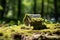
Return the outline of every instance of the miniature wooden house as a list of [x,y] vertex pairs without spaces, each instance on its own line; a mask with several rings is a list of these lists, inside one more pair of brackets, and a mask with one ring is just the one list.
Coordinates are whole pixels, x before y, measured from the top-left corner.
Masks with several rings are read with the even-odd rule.
[[39,14],[25,14],[25,16],[23,20],[23,21],[25,24],[25,25],[29,26],[32,21],[33,18],[41,18],[41,15]]

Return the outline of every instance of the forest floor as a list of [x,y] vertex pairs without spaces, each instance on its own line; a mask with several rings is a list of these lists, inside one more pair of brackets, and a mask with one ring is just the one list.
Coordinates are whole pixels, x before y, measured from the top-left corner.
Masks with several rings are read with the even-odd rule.
[[60,28],[54,29],[49,29],[37,30],[32,30],[32,27],[30,30],[29,28],[25,29],[21,29],[21,27],[19,26],[15,26],[9,27],[11,26],[7,27],[1,27],[0,30],[0,40],[60,40]]

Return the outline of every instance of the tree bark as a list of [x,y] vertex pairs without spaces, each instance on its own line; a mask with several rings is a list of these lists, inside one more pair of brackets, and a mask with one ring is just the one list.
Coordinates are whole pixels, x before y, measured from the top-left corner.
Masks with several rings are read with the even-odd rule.
[[20,20],[21,16],[21,0],[18,0],[18,20]]
[[49,0],[47,0],[47,19],[50,20],[49,9]]
[[44,11],[44,0],[42,0],[42,4],[41,13],[41,17],[43,17]]
[[57,0],[54,0],[54,12],[55,16],[54,14],[55,18],[56,23],[58,20],[58,13],[57,4]]
[[34,0],[34,14],[38,13],[36,11],[36,0]]
[[3,8],[4,9],[0,11],[0,19],[3,19],[4,18],[5,8],[6,4],[6,0],[2,1],[4,0],[1,0],[1,5]]

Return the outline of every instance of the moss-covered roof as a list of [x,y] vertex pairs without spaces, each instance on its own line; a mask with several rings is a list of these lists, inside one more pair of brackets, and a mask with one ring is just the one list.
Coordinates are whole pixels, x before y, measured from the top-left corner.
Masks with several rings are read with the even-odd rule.
[[30,17],[33,18],[41,18],[41,15],[39,14],[25,14],[25,15]]

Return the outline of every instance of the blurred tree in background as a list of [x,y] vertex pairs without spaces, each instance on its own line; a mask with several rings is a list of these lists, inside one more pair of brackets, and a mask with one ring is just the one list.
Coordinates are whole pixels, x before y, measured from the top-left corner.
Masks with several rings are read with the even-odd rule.
[[[55,22],[59,22],[60,18],[60,0],[3,0],[5,1],[1,0],[0,1],[0,20],[2,20],[6,21],[6,23],[10,22],[12,20],[17,23],[17,22],[19,19],[22,23],[23,18],[26,13],[29,14],[27,13],[32,14],[41,14],[42,18],[50,20],[55,20]],[[2,9],[2,10],[1,11],[1,9]]]

